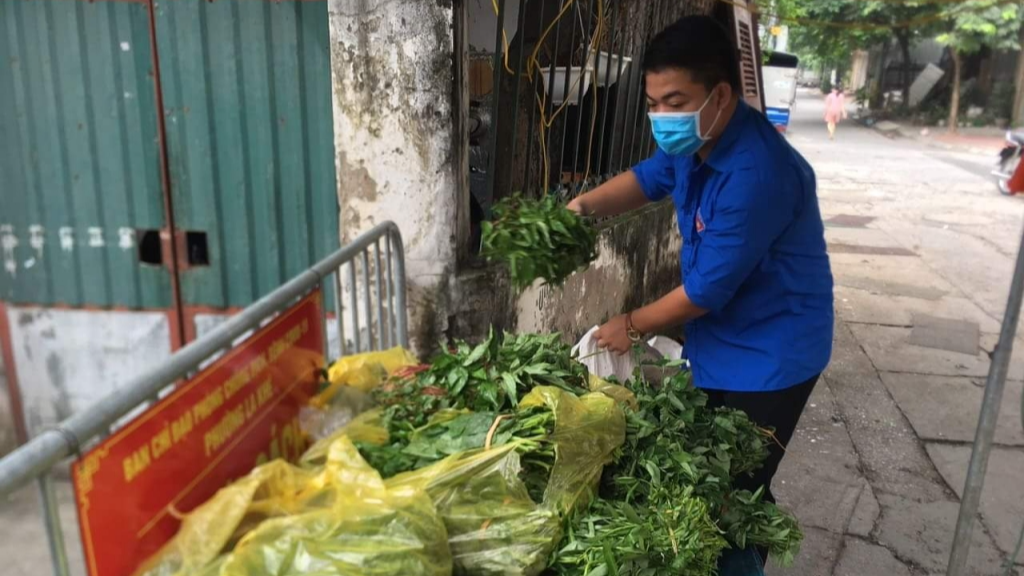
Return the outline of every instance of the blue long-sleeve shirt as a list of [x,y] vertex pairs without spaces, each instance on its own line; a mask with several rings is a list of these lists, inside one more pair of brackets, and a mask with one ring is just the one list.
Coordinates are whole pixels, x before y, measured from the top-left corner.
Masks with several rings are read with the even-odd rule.
[[733,391],[770,391],[788,388],[822,373],[831,356],[834,317],[833,283],[817,196],[814,171],[763,116],[741,101],[722,136],[704,163],[698,156],[670,156],[662,151],[633,168],[646,196],[654,202],[672,196],[684,244],[681,255],[683,285],[690,300],[709,313],[685,325],[685,348],[697,387]]

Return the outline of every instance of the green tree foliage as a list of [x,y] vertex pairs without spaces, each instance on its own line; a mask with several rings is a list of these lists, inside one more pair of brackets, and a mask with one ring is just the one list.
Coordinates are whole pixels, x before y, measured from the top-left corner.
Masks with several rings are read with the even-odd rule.
[[962,4],[953,4],[945,13],[944,30],[935,40],[948,47],[953,64],[953,88],[951,98],[949,118],[949,132],[956,133],[958,126],[958,120],[961,78],[961,61],[963,56],[975,53],[986,47],[996,50],[1019,48],[1018,35],[1021,23],[1021,11],[1017,3],[1007,3],[996,0],[972,0]]
[[796,22],[791,30],[791,43],[799,55],[825,67],[842,69],[848,65],[851,55],[855,50],[881,46],[886,53],[893,38],[901,51],[904,65],[901,81],[904,103],[908,98],[910,82],[909,53],[914,43],[933,34],[940,19],[940,6],[927,1],[903,0],[898,1],[884,0],[852,1],[848,0],[787,0],[798,4],[789,17]]

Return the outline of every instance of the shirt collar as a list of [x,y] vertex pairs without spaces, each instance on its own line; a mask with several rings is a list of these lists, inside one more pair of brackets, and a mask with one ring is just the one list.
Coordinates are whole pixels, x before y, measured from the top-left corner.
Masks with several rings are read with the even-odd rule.
[[728,168],[731,151],[741,132],[751,112],[750,107],[740,98],[725,130],[712,150],[705,163],[718,171],[722,171]]

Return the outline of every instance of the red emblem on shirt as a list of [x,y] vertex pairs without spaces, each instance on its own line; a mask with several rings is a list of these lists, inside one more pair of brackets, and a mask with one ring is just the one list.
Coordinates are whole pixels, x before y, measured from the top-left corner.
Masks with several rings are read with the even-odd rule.
[[695,220],[695,225],[697,233],[703,233],[705,229],[705,224],[702,217],[699,208],[696,213]]

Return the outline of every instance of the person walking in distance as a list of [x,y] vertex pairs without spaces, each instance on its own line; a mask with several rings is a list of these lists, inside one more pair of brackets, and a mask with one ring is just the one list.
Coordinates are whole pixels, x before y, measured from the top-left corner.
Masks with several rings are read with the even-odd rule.
[[835,86],[826,98],[825,121],[827,125],[830,140],[834,140],[837,126],[841,120],[848,118],[845,106],[845,98],[843,90],[841,86]]

